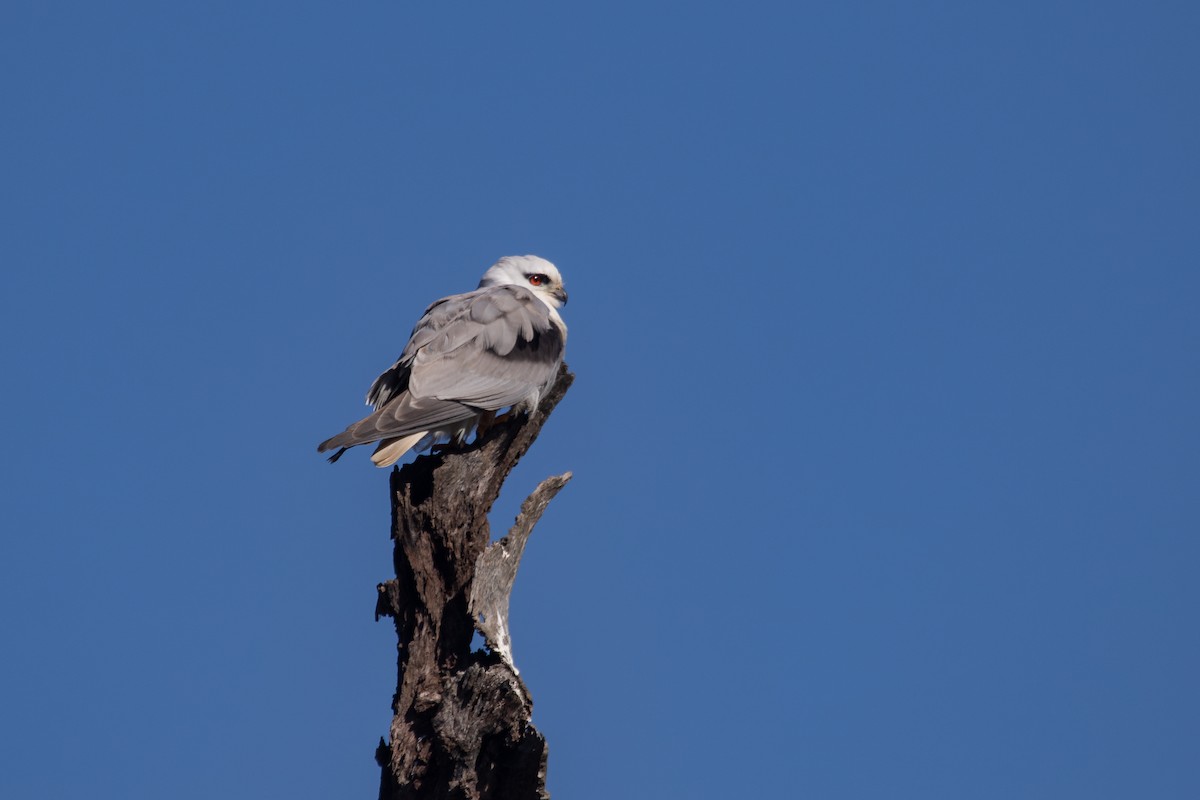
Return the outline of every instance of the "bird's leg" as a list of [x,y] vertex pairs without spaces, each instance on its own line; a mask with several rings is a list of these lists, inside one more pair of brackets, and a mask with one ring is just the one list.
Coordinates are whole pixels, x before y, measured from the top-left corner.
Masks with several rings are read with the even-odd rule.
[[464,424],[453,431],[450,435],[450,441],[440,444],[431,445],[430,452],[439,455],[443,453],[461,451],[465,446],[467,436],[471,430],[472,426]]
[[487,433],[498,421],[495,411],[484,411],[480,413],[476,427],[476,432],[475,441],[481,441]]
[[491,424],[492,427],[507,423],[516,417],[519,413],[516,406],[511,407],[504,413],[495,417]]

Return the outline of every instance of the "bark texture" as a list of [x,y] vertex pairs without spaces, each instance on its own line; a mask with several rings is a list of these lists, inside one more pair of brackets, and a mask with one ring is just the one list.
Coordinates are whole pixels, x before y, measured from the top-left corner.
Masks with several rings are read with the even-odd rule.
[[[509,595],[526,539],[552,497],[570,480],[570,473],[546,479],[525,502],[509,535],[489,546],[490,532],[487,516],[508,474],[528,449],[575,377],[564,366],[557,382],[533,413],[499,421],[467,448],[419,458],[391,475],[395,578],[379,585],[376,615],[393,617],[398,637],[398,677],[389,742],[381,741],[376,757],[382,769],[380,800],[442,798],[457,800],[545,800],[546,741],[531,724],[532,699],[513,665],[507,619]],[[471,651],[471,641],[477,627],[487,640],[489,651]]]

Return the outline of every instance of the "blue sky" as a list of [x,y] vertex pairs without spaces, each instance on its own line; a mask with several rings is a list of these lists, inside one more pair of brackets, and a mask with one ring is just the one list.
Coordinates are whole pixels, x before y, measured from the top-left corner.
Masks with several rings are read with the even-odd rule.
[[570,290],[568,360],[579,379],[500,498],[494,526],[506,528],[521,498],[546,474],[576,472],[532,537],[513,600],[514,650],[550,744],[549,790],[558,798],[1196,798],[1200,494],[1200,267],[1200,109],[1195,7],[1184,3],[612,3],[602,4],[16,3],[0,9],[2,340],[7,456],[3,461],[1,797],[374,797],[373,746],[386,731],[394,679],[394,633],[372,619],[375,583],[389,576],[387,477],[356,450],[331,467],[313,449],[361,413],[361,397],[431,299],[469,289],[498,255],[536,252],[561,266]]

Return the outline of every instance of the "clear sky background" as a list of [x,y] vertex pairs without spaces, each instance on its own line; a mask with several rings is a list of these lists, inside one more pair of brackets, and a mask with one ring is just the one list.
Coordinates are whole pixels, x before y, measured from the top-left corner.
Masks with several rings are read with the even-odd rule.
[[1200,542],[1200,54],[1195,3],[404,3],[65,3],[10,0],[0,7],[0,236],[4,435],[0,554],[0,796],[7,798],[374,798],[374,747],[389,725],[395,641],[390,623],[372,621],[376,583],[390,576],[387,477],[358,449],[332,467],[313,448],[362,414],[361,398],[431,299],[470,289],[498,255],[536,252],[561,266],[570,292],[568,361],[579,378],[500,500],[495,527],[506,528],[521,498],[545,475],[576,472],[534,533],[513,597],[514,650],[550,744],[549,787],[556,798],[1200,798]]

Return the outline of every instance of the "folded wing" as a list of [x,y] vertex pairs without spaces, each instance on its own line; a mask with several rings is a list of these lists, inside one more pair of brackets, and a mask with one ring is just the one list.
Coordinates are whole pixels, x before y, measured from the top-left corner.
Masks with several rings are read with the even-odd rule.
[[320,451],[447,427],[473,418],[480,412],[535,401],[554,381],[565,347],[565,328],[546,305],[521,285],[501,285],[445,298],[430,306],[415,327],[398,361],[373,383],[366,398],[376,411],[320,445]]

